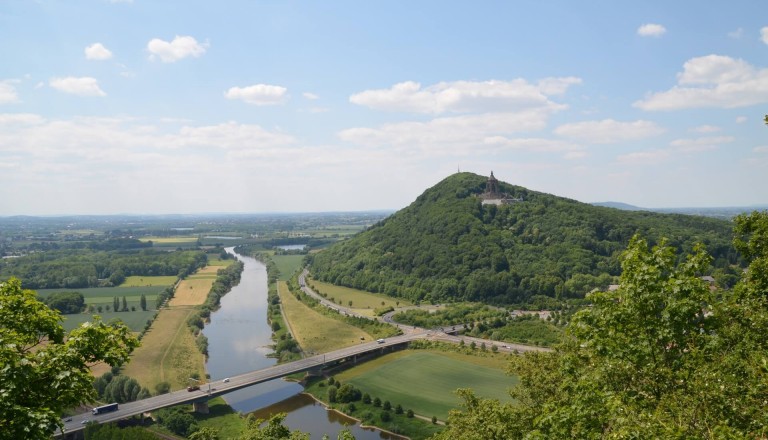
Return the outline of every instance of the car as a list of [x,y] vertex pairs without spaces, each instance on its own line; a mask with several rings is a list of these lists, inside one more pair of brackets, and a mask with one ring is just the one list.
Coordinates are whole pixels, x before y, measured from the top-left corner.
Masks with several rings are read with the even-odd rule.
[[72,421],[72,417],[69,417],[64,420],[66,422],[70,422]]
[[187,387],[187,391],[190,392],[195,391],[200,389],[201,388],[197,385],[191,385]]
[[379,343],[380,344],[385,342],[385,340],[383,339],[377,339],[377,343]]
[[230,382],[230,379],[229,378],[225,378],[224,380],[223,378],[223,382],[226,383]]
[[87,419],[84,420],[80,423],[84,425],[86,424],[90,421]]

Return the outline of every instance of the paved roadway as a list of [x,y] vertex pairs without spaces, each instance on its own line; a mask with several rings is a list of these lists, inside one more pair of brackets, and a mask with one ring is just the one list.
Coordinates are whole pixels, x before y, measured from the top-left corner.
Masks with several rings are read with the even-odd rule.
[[[278,365],[232,377],[226,382],[219,380],[202,385],[200,390],[189,392],[185,389],[133,402],[119,404],[119,410],[94,416],[90,412],[65,419],[65,432],[72,432],[84,429],[84,422],[93,421],[101,423],[111,422],[166,407],[201,401],[260,383],[297,373],[321,368],[325,364],[380,350],[384,348],[398,345],[418,339],[430,339],[459,344],[462,340],[468,345],[474,341],[478,347],[484,342],[489,350],[495,345],[501,352],[550,351],[546,348],[501,342],[463,336],[455,336],[447,333],[451,328],[429,330],[395,323],[390,318],[387,322],[400,328],[405,334],[388,338],[383,343],[373,342],[365,343],[323,354],[316,355],[292,362]],[[352,310],[333,303],[320,296],[307,286],[304,277],[306,270],[299,278],[299,283],[304,292],[319,300],[323,305],[349,315],[370,318],[362,315],[355,314]]]
[[199,401],[205,401],[209,398],[217,396],[243,388],[292,374],[320,368],[325,364],[334,362],[360,355],[381,350],[385,348],[402,344],[413,340],[428,337],[425,331],[387,338],[383,343],[373,342],[365,343],[283,364],[279,364],[268,368],[230,377],[228,383],[221,380],[214,381],[201,386],[200,390],[189,392],[185,389],[133,402],[120,404],[117,411],[96,415],[89,413],[79,415],[65,420],[65,432],[73,432],[84,428],[84,422],[93,421],[104,423],[115,421],[161,408]]

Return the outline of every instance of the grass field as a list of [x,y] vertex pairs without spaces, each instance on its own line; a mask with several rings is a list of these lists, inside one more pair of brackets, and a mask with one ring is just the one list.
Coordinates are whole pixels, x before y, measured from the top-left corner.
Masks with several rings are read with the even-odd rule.
[[218,439],[230,439],[239,438],[246,426],[246,421],[241,415],[230,407],[220,396],[209,401],[209,413],[205,414],[193,413],[192,415],[201,427],[209,427],[219,430]]
[[506,390],[516,383],[517,379],[506,375],[503,370],[506,363],[502,354],[492,358],[470,356],[457,353],[426,350],[407,350],[387,355],[352,368],[333,377],[344,383],[350,383],[372,397],[379,397],[382,401],[389,400],[393,406],[399,403],[405,408],[410,408],[417,414],[429,417],[436,416],[443,421],[448,417],[448,410],[458,408],[460,401],[454,391],[459,388],[471,388],[478,396],[498,399],[502,401],[512,401]]
[[[103,322],[108,322],[114,318],[120,319],[134,332],[140,332],[145,326],[147,321],[151,319],[156,312],[152,306],[152,310],[142,311],[137,305],[135,312],[117,312],[87,313],[63,315],[64,321],[62,325],[67,333],[84,322],[91,321],[94,314],[101,316]],[[130,308],[131,303],[128,304]]]
[[367,333],[358,328],[325,316],[308,307],[289,292],[285,281],[279,281],[277,286],[284,313],[296,340],[305,352],[322,353],[360,343],[362,338],[369,343],[373,338]]
[[132,297],[139,298],[143,293],[149,301],[150,296],[154,298],[168,286],[156,286],[134,287],[116,287],[94,288],[72,289],[45,289],[37,290],[37,293],[40,298],[45,298],[55,292],[80,292],[85,298],[86,304],[97,303],[111,303],[114,296],[131,298]]
[[209,265],[200,269],[196,272],[180,282],[176,289],[174,296],[170,301],[169,306],[203,305],[217,276],[217,272],[225,266]]
[[413,305],[409,301],[402,299],[394,299],[384,295],[376,294],[356,289],[334,285],[312,279],[309,282],[316,292],[327,295],[328,300],[333,298],[336,303],[348,308],[350,300],[352,303],[352,307],[358,313],[372,316],[374,309],[390,306],[393,307],[401,307]]
[[158,244],[181,243],[189,243],[196,242],[198,238],[195,236],[175,236],[171,237],[143,237],[138,240],[145,242],[151,241]]
[[165,287],[172,286],[178,280],[178,276],[128,276],[125,280],[118,288],[137,287],[144,287],[161,286]]
[[150,329],[143,337],[141,346],[135,350],[131,359],[124,370],[124,374],[136,379],[139,383],[154,392],[156,384],[165,381],[171,384],[171,390],[177,390],[187,386],[189,377],[196,373],[205,378],[204,357],[196,347],[194,337],[187,327],[186,320],[197,308],[188,306],[164,308],[153,323]]
[[271,258],[274,262],[280,272],[279,280],[287,281],[301,266],[304,256],[305,255],[273,255]]

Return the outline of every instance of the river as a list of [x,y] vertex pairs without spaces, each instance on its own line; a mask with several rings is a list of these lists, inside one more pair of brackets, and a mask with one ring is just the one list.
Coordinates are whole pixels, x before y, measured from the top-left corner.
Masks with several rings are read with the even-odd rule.
[[[208,339],[209,358],[206,367],[212,381],[271,366],[277,361],[266,356],[271,353],[271,329],[267,321],[267,275],[265,265],[253,258],[236,255],[245,264],[240,283],[221,299],[221,307],[211,315],[211,322],[202,330]],[[328,411],[309,397],[300,395],[304,388],[299,384],[282,380],[275,380],[224,395],[224,399],[232,408],[241,413],[258,412],[258,417],[267,418],[270,413],[283,412],[289,413],[284,423],[291,428],[310,433],[312,439],[321,439],[325,433],[331,438],[336,438],[337,433],[347,425],[358,440],[367,440],[400,438],[375,430],[363,429],[352,420],[332,411]],[[226,249],[228,253],[234,254],[232,247]]]

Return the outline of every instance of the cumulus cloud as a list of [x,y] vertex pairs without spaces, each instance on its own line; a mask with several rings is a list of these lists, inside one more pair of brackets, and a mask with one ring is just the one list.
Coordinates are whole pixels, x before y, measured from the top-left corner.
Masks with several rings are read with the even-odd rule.
[[667,91],[653,93],[634,103],[635,107],[650,111],[710,107],[732,108],[753,105],[768,102],[768,69],[759,69],[742,60],[715,54],[689,59],[683,66],[683,71],[678,74],[678,84]]
[[568,77],[564,78],[547,78],[534,85],[523,79],[507,81],[492,80],[479,82],[471,81],[442,82],[423,88],[421,84],[413,81],[400,82],[387,89],[367,90],[350,96],[350,102],[378,110],[431,114],[482,112],[507,112],[530,108],[549,107],[552,103],[547,96],[563,94],[570,85],[582,83],[579,78]]
[[168,63],[177,61],[189,57],[200,57],[207,51],[208,43],[201,44],[194,38],[190,36],[177,36],[170,42],[157,38],[151,39],[147,45],[147,50],[149,51],[151,60],[159,59],[160,61]]
[[685,152],[698,152],[709,151],[718,149],[721,144],[734,142],[735,138],[730,136],[718,136],[716,137],[702,137],[694,139],[678,139],[671,142],[670,145],[680,151]]
[[637,34],[644,37],[659,37],[665,33],[666,33],[666,28],[659,24],[647,23],[649,24],[644,24],[640,26],[637,30]]
[[83,96],[106,96],[106,93],[100,88],[96,79],[91,77],[65,77],[63,78],[52,78],[49,82],[49,86],[62,92]]
[[742,38],[744,34],[744,30],[740,27],[733,31],[728,33],[728,37],[734,39],[740,39]]
[[85,53],[86,59],[93,60],[106,60],[112,58],[112,52],[100,43],[97,42],[86,47],[84,51]]
[[670,154],[664,150],[648,150],[644,151],[634,152],[618,156],[617,161],[623,164],[656,164],[667,159]]
[[753,148],[753,152],[757,153],[762,154],[768,153],[768,146],[759,146]]
[[768,26],[761,28],[761,41],[766,44],[768,44]]
[[659,135],[665,132],[663,128],[651,121],[640,120],[629,122],[616,121],[612,119],[607,119],[598,121],[587,121],[562,125],[553,130],[556,134],[589,143],[604,144],[637,140]]
[[12,85],[11,81],[0,81],[0,105],[5,104],[17,103],[19,100],[15,87]]
[[319,99],[319,96],[313,93],[309,92],[305,92],[301,95],[306,99],[311,100],[315,100]]
[[261,84],[257,84],[245,87],[232,87],[224,93],[227,99],[238,99],[250,104],[261,106],[283,104],[287,96],[287,88],[275,85]]

